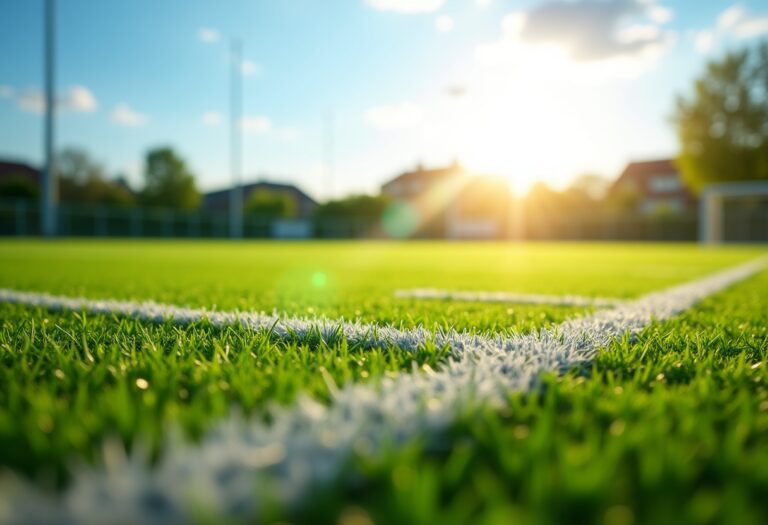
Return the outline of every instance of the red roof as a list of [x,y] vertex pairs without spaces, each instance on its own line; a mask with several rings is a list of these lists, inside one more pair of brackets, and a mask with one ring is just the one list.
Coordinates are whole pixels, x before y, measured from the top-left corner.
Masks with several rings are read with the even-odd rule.
[[623,178],[629,178],[637,180],[652,177],[661,174],[678,174],[677,168],[672,159],[660,159],[662,160],[638,161],[629,163],[620,176],[619,181]]
[[442,168],[425,169],[418,165],[416,170],[403,173],[387,182],[382,185],[382,192],[387,193],[389,189],[402,183],[407,183],[417,181],[428,184],[433,184],[443,180],[449,178],[459,175],[466,175],[467,173],[463,166],[459,163],[455,161],[450,166]]
[[[668,197],[673,196],[683,198],[690,203],[695,202],[695,197],[685,185],[673,160],[669,159],[661,159],[646,161],[630,162],[612,186],[611,193],[622,188],[631,187],[645,197]],[[677,179],[677,187],[671,188],[654,182],[663,177]]]
[[40,178],[40,171],[37,169],[24,163],[8,161],[0,161],[0,181],[6,180],[12,177],[18,177],[20,176],[38,185]]

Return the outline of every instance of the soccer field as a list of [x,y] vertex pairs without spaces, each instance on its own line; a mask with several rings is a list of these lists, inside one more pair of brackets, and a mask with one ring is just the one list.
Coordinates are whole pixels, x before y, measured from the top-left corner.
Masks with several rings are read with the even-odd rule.
[[25,522],[34,517],[96,523],[121,520],[149,523],[202,522],[381,523],[767,523],[768,511],[768,271],[754,261],[766,256],[765,249],[664,244],[510,244],[500,243],[56,241],[29,241],[0,241],[0,522]]

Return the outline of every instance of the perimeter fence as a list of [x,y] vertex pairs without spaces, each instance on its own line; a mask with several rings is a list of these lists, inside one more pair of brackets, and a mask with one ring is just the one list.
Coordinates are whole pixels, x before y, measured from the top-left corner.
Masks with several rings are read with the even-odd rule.
[[[229,214],[225,212],[205,211],[183,212],[174,210],[145,208],[127,208],[99,205],[80,205],[63,203],[58,206],[58,235],[64,237],[182,238],[229,238]],[[698,218],[695,213],[649,216],[637,213],[596,213],[533,219],[529,217],[520,226],[502,225],[485,238],[489,239],[554,240],[677,241],[696,241],[698,233]],[[388,238],[386,232],[378,220],[367,217],[314,217],[299,219],[285,219],[263,216],[245,215],[242,234],[247,238],[278,239],[343,239]],[[0,236],[30,237],[40,235],[40,210],[37,203],[24,200],[0,200]],[[768,242],[768,206],[728,213],[724,226],[727,242]],[[427,228],[414,233],[411,237],[425,239],[446,239],[446,228]]]

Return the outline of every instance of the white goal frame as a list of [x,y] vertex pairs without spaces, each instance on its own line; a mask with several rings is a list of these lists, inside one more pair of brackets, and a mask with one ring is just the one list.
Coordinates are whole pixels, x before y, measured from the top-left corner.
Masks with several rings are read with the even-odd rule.
[[723,244],[724,227],[723,206],[725,198],[736,197],[768,196],[768,181],[747,181],[743,182],[712,184],[705,187],[700,194],[699,215],[699,242],[707,244]]

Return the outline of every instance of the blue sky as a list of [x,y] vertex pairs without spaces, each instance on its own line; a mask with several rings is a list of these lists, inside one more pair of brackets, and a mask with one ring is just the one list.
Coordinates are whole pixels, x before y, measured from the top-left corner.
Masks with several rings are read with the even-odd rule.
[[[768,7],[760,2],[632,0],[155,0],[58,0],[58,146],[82,146],[114,173],[123,173],[140,186],[142,157],[150,146],[172,145],[187,159],[204,190],[228,185],[228,42],[233,36],[243,39],[244,177],[295,182],[317,197],[375,190],[383,181],[418,164],[439,165],[458,158],[471,169],[502,174],[521,189],[540,179],[559,187],[584,171],[614,176],[628,160],[674,155],[677,141],[668,120],[676,93],[685,92],[710,57],[768,35]],[[41,162],[42,0],[0,0],[4,28],[0,37],[0,157]],[[329,177],[326,140],[329,121],[333,129],[333,169]]]

